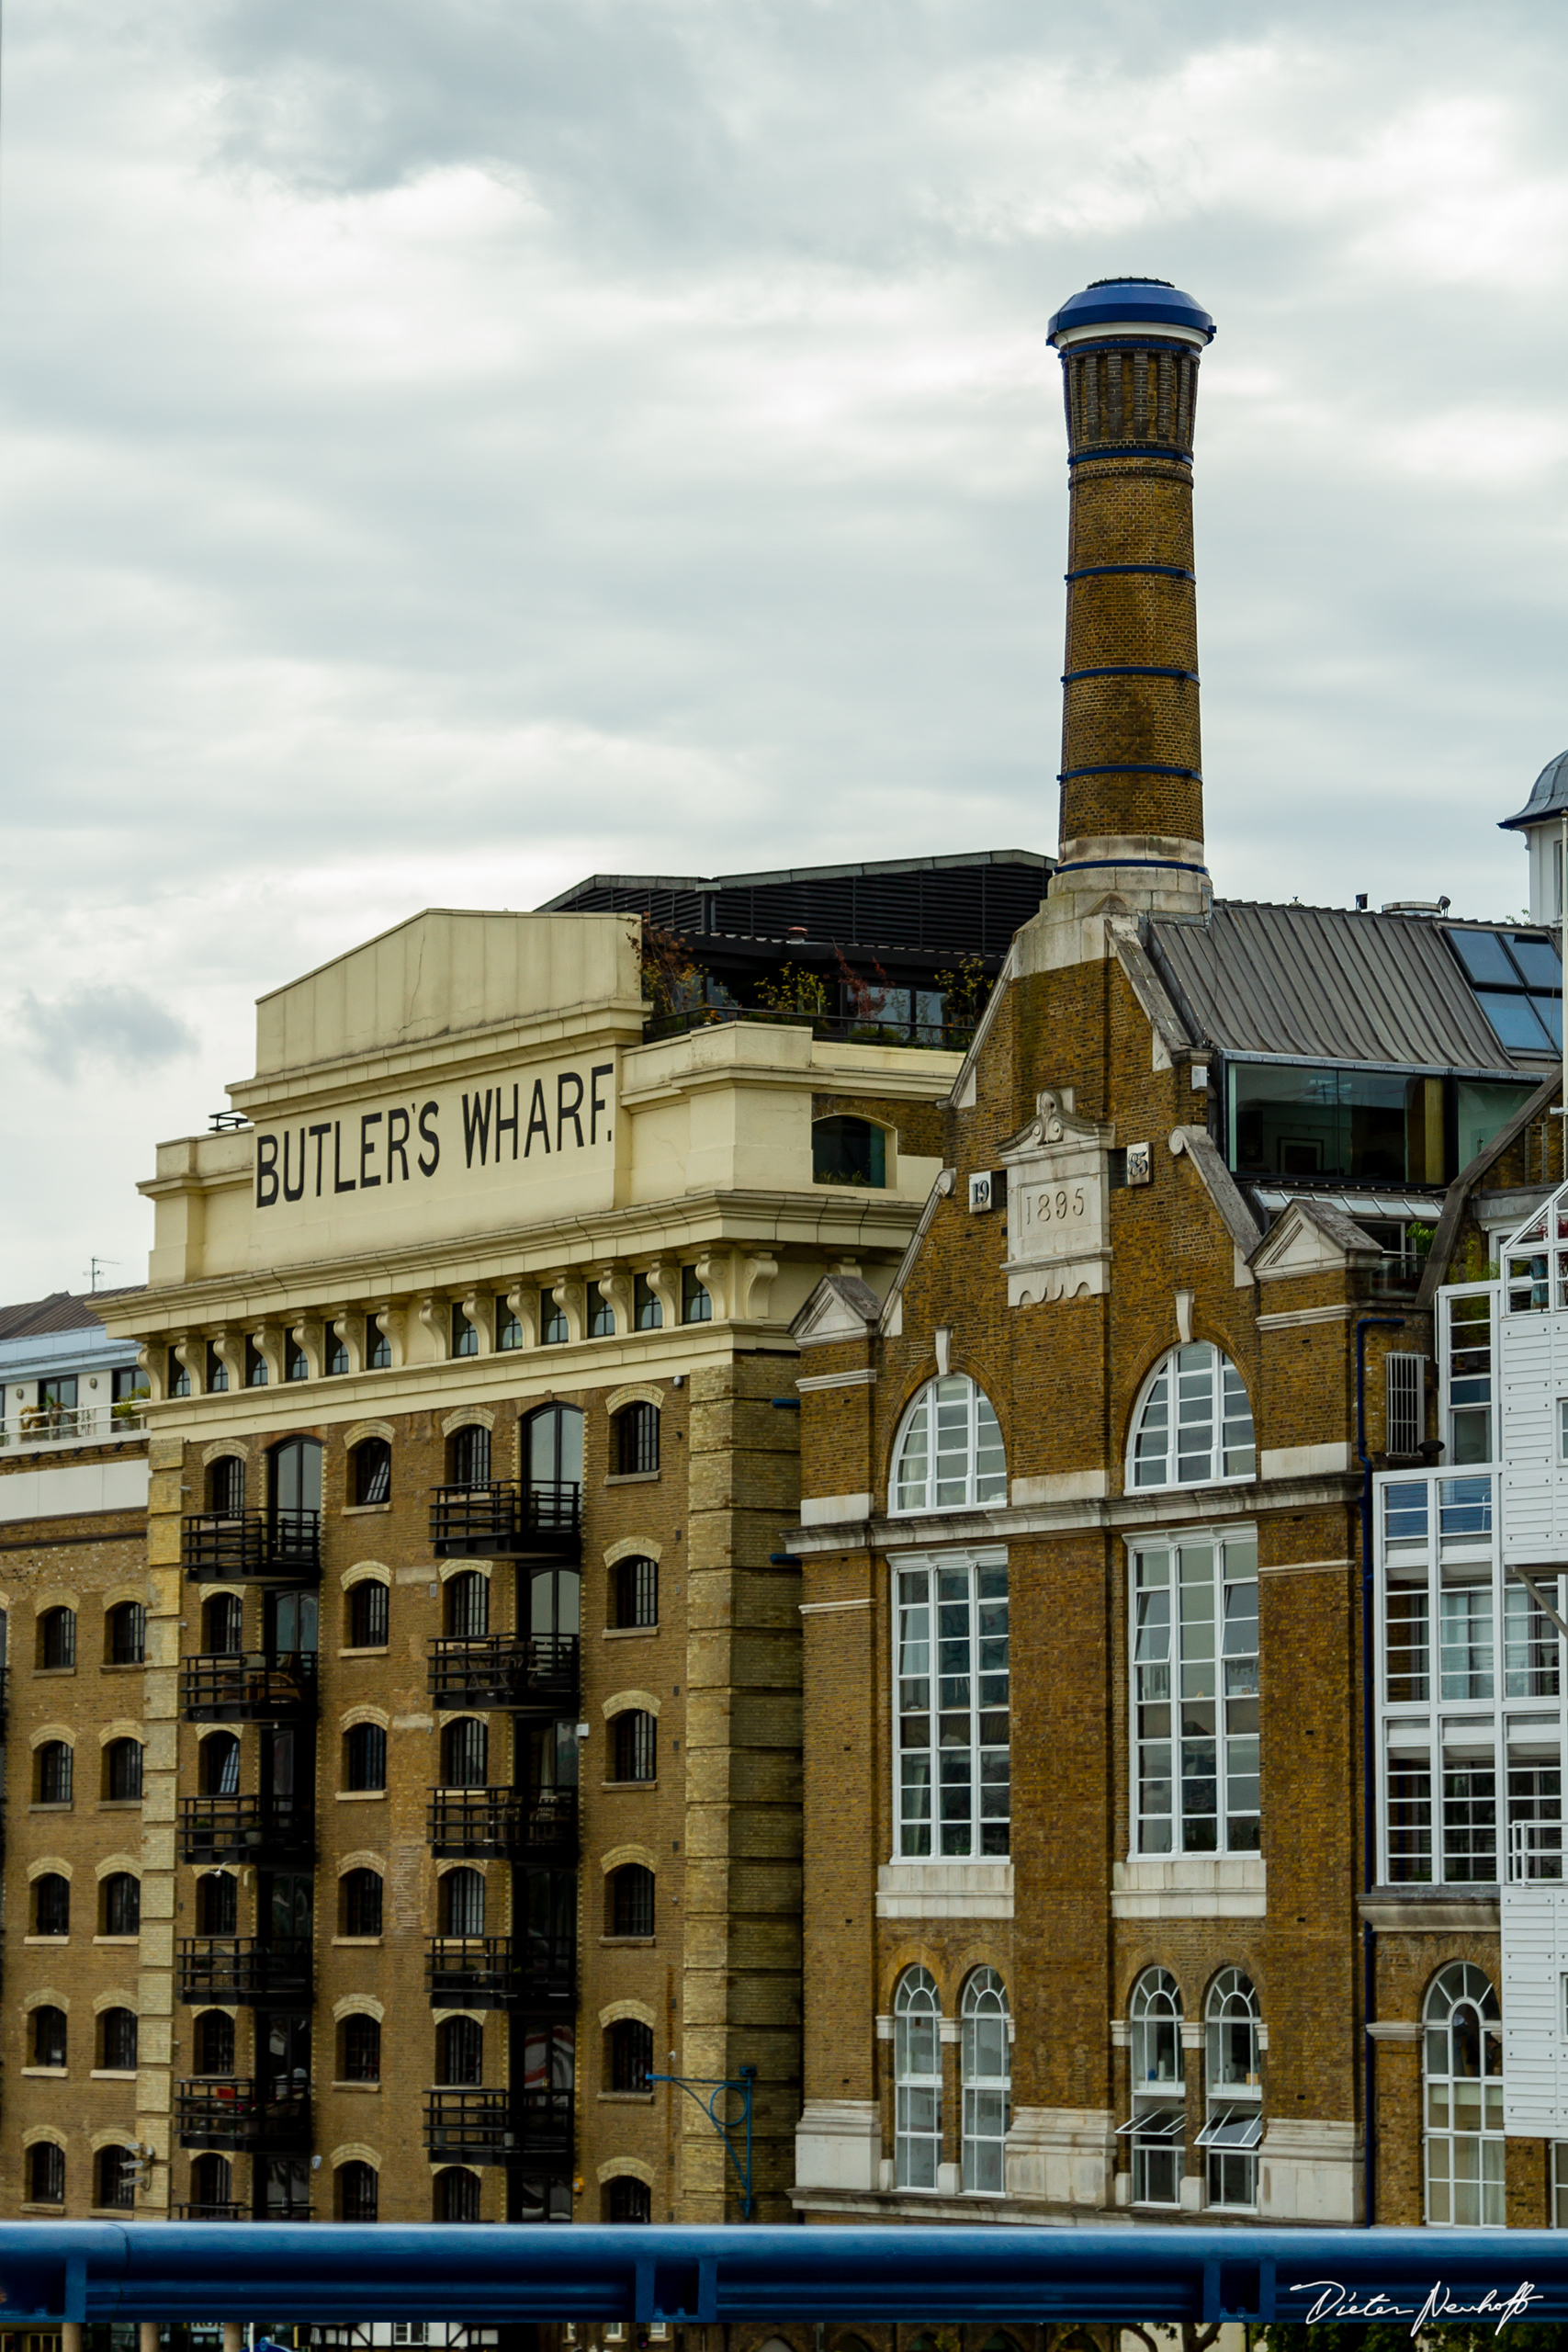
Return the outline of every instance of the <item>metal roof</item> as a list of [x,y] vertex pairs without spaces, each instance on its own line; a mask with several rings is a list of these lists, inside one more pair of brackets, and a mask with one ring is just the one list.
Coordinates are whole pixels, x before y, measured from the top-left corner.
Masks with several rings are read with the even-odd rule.
[[0,1307],[0,1340],[93,1329],[102,1329],[101,1319],[85,1299],[62,1291],[41,1300]]
[[1485,1074],[1538,1076],[1547,1057],[1509,1054],[1498,1042],[1442,933],[1450,927],[1428,918],[1269,903],[1217,901],[1203,924],[1156,918],[1149,924],[1149,950],[1195,1037],[1237,1055]]

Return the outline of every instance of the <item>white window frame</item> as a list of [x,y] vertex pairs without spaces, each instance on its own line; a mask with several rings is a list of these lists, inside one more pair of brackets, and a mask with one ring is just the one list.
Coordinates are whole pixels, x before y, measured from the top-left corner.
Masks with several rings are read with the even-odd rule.
[[[1247,1729],[1247,1714],[1261,1718],[1258,1606],[1257,1528],[1247,1526],[1155,1533],[1127,1543],[1129,1682],[1130,1859],[1254,1856],[1260,1852],[1261,1809],[1258,1781],[1260,1727]],[[1182,1701],[1214,1708],[1215,1781],[1215,1842],[1189,1844],[1178,1750],[1187,1746],[1178,1728]],[[1180,1559],[1207,1551],[1213,1555],[1208,1582],[1215,1605],[1208,1622],[1215,1628],[1210,1694],[1201,1691],[1203,1657],[1172,1660],[1169,1637],[1179,1622],[1169,1599],[1179,1591]],[[1168,1597],[1164,1702],[1153,1694],[1160,1688],[1158,1611],[1139,1609],[1162,1588],[1140,1584],[1140,1561],[1164,1554],[1172,1565],[1164,1589]],[[1251,1585],[1254,1611],[1224,1614],[1227,1593]],[[1169,1812],[1145,1811],[1145,1789],[1164,1785],[1169,1790]],[[1161,1704],[1169,1709],[1170,1739],[1161,1743],[1148,1718]],[[1224,1651],[1226,1640],[1249,1623],[1253,1646]],[[1170,1748],[1168,1779],[1144,1766],[1157,1764],[1160,1746]],[[1230,1824],[1250,1824],[1250,1842],[1231,1843]],[[1145,1842],[1159,1822],[1169,1823],[1169,1844]],[[1251,1805],[1237,1803],[1249,1781],[1258,1792]],[[1250,1555],[1250,1575],[1227,1573],[1231,1561],[1245,1569]],[[1189,1620],[1195,1632],[1204,1619]]]
[[[1123,1484],[1128,1494],[1249,1481],[1257,1476],[1256,1428],[1245,1381],[1233,1361],[1215,1344],[1207,1340],[1184,1343],[1170,1350],[1153,1366],[1141,1387],[1130,1422]],[[1165,1413],[1164,1452],[1139,1456],[1146,1425],[1157,1405]],[[1210,1436],[1205,1452],[1182,1453],[1181,1432],[1206,1426]],[[1192,1405],[1206,1402],[1207,1422],[1191,1413]],[[1245,1425],[1233,1407],[1238,1395],[1245,1415]],[[1153,1426],[1145,1432],[1151,1441],[1160,1433]],[[1233,1408],[1227,1419],[1227,1395]]]
[[[893,1862],[1005,1862],[1010,1857],[1010,1640],[995,1630],[998,1607],[1010,1613],[1007,1551],[997,1549],[891,1556]],[[933,1638],[939,1649],[943,1638],[939,1611],[963,1605],[967,1614],[963,1674],[944,1675],[943,1666],[958,1662],[929,1655]],[[966,1778],[969,1805],[964,1823],[942,1813],[944,1770],[951,1789],[957,1790],[960,1764]],[[968,1712],[968,1741],[942,1741],[941,1717]],[[919,1777],[905,1770],[919,1755],[926,1758],[925,1811],[908,1802]],[[905,1612],[926,1610],[924,1674],[920,1672],[918,1627]],[[955,1593],[942,1600],[941,1579],[964,1578],[966,1597],[961,1605]],[[906,1722],[927,1721],[925,1740],[905,1742]],[[967,1684],[948,1693],[955,1703],[944,1710],[942,1682]],[[1006,1713],[1006,1740],[989,1736]],[[998,1640],[1008,1641],[1007,1661],[998,1664]],[[944,1849],[944,1831],[951,1826],[953,1843]],[[916,1598],[922,1577],[927,1598]]]
[[[918,1963],[905,1969],[898,1978],[894,1998],[895,2177],[896,2187],[915,2193],[935,2193],[939,2186],[942,2137],[942,2012],[940,1994],[930,1972]],[[928,2055],[927,2050],[913,2050],[918,2022],[920,2041],[929,2041],[930,2065],[921,2069],[912,2063],[914,2057]],[[914,2177],[929,2172],[930,2179]]]
[[[1427,2224],[1452,2228],[1501,2229],[1506,2226],[1506,2140],[1504,2129],[1502,2028],[1495,1989],[1484,1971],[1473,1962],[1453,1961],[1438,1973],[1423,2004],[1422,2046],[1423,2157]],[[1483,2057],[1480,2075],[1457,2075],[1450,2064],[1454,2012],[1465,2005],[1477,2011]],[[1456,2085],[1473,2083],[1479,2091],[1476,2129],[1457,2129]]]
[[[1445,1467],[1450,1473],[1490,1465],[1495,1461],[1498,1442],[1498,1396],[1497,1389],[1499,1286],[1496,1282],[1446,1285],[1438,1293],[1438,1333],[1440,1411],[1439,1428],[1445,1445]],[[1485,1320],[1487,1358],[1484,1372],[1473,1360],[1479,1341],[1455,1351],[1453,1307],[1456,1300],[1484,1300],[1489,1314],[1469,1325],[1461,1319],[1460,1332],[1479,1330],[1482,1319]],[[1485,1412],[1485,1450],[1480,1453],[1469,1449],[1473,1442],[1466,1438],[1461,1451],[1464,1423],[1479,1419]],[[1465,1359],[1456,1365],[1456,1352]]]
[[[950,1373],[927,1382],[909,1404],[902,1419],[894,1448],[888,1494],[889,1515],[898,1517],[965,1510],[1003,1508],[1008,1500],[1006,1455],[998,1418],[987,1396],[968,1374]],[[953,1448],[943,1453],[932,1441],[931,1416],[938,1415],[938,1435],[942,1434],[942,1419],[962,1402],[964,1409],[962,1456]],[[925,1448],[923,1474],[905,1479],[905,1458],[918,1436]],[[942,1467],[961,1458],[964,1464],[961,1477]]]
[[[1263,2089],[1261,2073],[1261,2023],[1256,1985],[1242,1969],[1228,1965],[1216,1973],[1205,2000],[1205,2121],[1196,2143],[1205,2150],[1205,2198],[1210,2208],[1221,2211],[1252,2211],[1258,2205],[1258,2150],[1263,2130]],[[1237,2080],[1226,2059],[1225,2036],[1235,2032],[1239,2020],[1247,2030],[1242,2077]],[[1245,2194],[1224,2193],[1238,2187]]]
[[[1144,1969],[1132,1988],[1128,2009],[1132,2114],[1117,2133],[1130,2138],[1132,2160],[1131,2202],[1135,2206],[1168,2211],[1179,2208],[1186,2168],[1186,2088],[1182,2035],[1184,2007],[1179,1984],[1172,1973],[1156,1964]],[[1148,2195],[1152,2165],[1168,2155],[1175,2194],[1169,2198]],[[1150,2069],[1151,2040],[1156,2052],[1161,2036],[1167,2037],[1174,2065],[1169,2074]]]
[[1013,2029],[1004,1980],[996,1969],[983,1965],[972,1971],[964,1984],[961,2003],[962,2187],[965,2195],[1005,2195],[1005,2142],[1010,2120],[1010,2051]]

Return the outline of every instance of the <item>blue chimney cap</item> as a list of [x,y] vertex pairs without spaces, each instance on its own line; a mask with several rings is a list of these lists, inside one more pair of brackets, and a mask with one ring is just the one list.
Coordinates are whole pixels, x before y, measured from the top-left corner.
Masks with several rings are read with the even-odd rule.
[[1113,327],[1123,322],[1179,332],[1184,341],[1197,335],[1207,345],[1218,331],[1212,317],[1190,296],[1163,280],[1145,277],[1119,277],[1095,281],[1063,305],[1049,322],[1048,334],[1053,342],[1068,331]]

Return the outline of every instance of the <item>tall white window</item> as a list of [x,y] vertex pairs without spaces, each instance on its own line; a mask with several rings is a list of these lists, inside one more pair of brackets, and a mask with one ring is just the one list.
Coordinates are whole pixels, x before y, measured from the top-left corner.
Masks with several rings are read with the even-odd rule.
[[1134,2203],[1177,2206],[1185,2165],[1185,2094],[1181,2045],[1182,2000],[1176,1978],[1161,1967],[1146,1969],[1134,1986],[1129,2011],[1133,2114],[1118,2132],[1131,2138]]
[[933,1380],[920,1392],[908,1411],[896,1446],[890,1510],[897,1514],[985,1507],[1007,1502],[1006,1460],[999,1427],[990,1401],[967,1375],[953,1374]]
[[1172,1350],[1148,1378],[1134,1419],[1128,1484],[1137,1488],[1210,1483],[1257,1475],[1254,1426],[1245,1386],[1235,1364],[1212,1344],[1201,1341]]
[[[1493,1457],[1495,1319],[1498,1285],[1491,1283],[1449,1287],[1440,1292],[1439,1341],[1443,1392],[1447,1400],[1448,1460],[1457,1465],[1488,1463]],[[1518,1287],[1518,1311],[1527,1311],[1535,1296],[1534,1283]],[[1540,1305],[1545,1306],[1546,1280],[1542,1272]]]
[[936,1984],[928,1971],[918,1965],[906,1970],[898,1981],[894,2003],[895,2029],[896,2184],[901,2188],[935,2189],[941,2155],[942,2125],[941,2119],[942,2069],[940,2030],[941,2007]]
[[897,1755],[896,1794],[897,1854],[902,1858],[1001,1859],[1010,1852],[1009,1595],[1006,1554],[997,1553],[904,1561],[895,1566]]
[[1506,2224],[1502,2031],[1497,1996],[1483,1972],[1473,1963],[1456,1962],[1444,1968],[1431,1985],[1426,2003],[1424,2038],[1426,2220],[1433,2225],[1501,2228]]
[[1205,2010],[1205,2121],[1197,2143],[1206,2149],[1207,2199],[1210,2207],[1251,2208],[1257,2204],[1258,2149],[1263,2129],[1258,2015],[1256,1991],[1249,1978],[1234,1966],[1221,1969],[1210,1989]]
[[1249,1535],[1159,1540],[1136,1548],[1132,1556],[1135,1851],[1147,1854],[1253,1853],[1259,1849],[1259,1694],[1256,1537]]
[[1010,2018],[1004,1981],[994,1968],[975,1969],[964,1984],[962,2003],[963,2186],[964,2192],[1001,2195],[1005,2187],[1005,2141],[1010,2120]]

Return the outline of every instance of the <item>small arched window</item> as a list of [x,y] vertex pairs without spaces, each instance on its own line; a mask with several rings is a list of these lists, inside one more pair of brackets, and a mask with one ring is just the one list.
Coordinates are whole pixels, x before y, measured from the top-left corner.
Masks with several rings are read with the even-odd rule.
[[443,1785],[453,1788],[483,1788],[488,1783],[488,1727],[482,1717],[463,1716],[446,1725],[442,1735],[442,1761]]
[[211,1871],[201,1874],[197,1883],[197,1931],[205,1936],[227,1937],[237,1932],[237,1882],[231,1872]]
[[1130,2050],[1134,2110],[1130,2124],[1133,2156],[1133,2202],[1139,2204],[1177,2205],[1185,2165],[1185,2091],[1181,2050],[1182,1999],[1177,1980],[1158,1966],[1145,1970],[1134,1986],[1130,2006]]
[[32,2064],[38,2067],[64,2068],[68,2062],[68,2030],[66,2013],[53,2005],[43,2005],[31,2012],[32,2040]]
[[446,2167],[435,2176],[433,2191],[434,2218],[440,2222],[477,2223],[480,2217],[480,2184],[477,2174],[463,2167]]
[[1207,2199],[1213,2208],[1251,2209],[1258,2203],[1258,2150],[1263,2130],[1258,2009],[1256,1990],[1250,1979],[1235,1966],[1220,1970],[1210,1988],[1205,2007],[1205,2121],[1197,2143],[1206,2149]]
[[45,1937],[65,1937],[70,1932],[70,1883],[62,1873],[45,1872],[33,1882],[33,1902],[34,1933]]
[[118,1604],[108,1611],[106,1631],[106,1657],[108,1663],[117,1666],[140,1666],[145,1663],[145,1606],[141,1602],[130,1600]]
[[344,1736],[344,1783],[351,1792],[370,1792],[384,1790],[387,1784],[387,1736],[385,1728],[378,1723],[367,1722],[353,1725]]
[[899,2188],[935,2189],[942,2146],[942,2068],[940,2041],[941,2003],[934,1980],[923,1966],[906,1969],[897,1986],[894,2007],[896,2182]]
[[243,1515],[245,1506],[246,1464],[243,1459],[237,1456],[222,1455],[214,1460],[209,1468],[209,1497],[211,1513],[226,1519],[237,1519]]
[[287,1439],[273,1448],[269,1457],[269,1498],[273,1515],[285,1535],[314,1536],[318,1529],[322,1498],[322,1446],[320,1441],[302,1437]]
[[198,1773],[202,1794],[221,1796],[235,1795],[239,1791],[241,1747],[238,1736],[225,1730],[210,1733],[200,1744],[198,1754]]
[[237,1593],[225,1593],[211,1597],[203,1606],[203,1647],[208,1656],[237,1656],[243,1652],[243,1601]]
[[612,1621],[616,1630],[656,1626],[659,1621],[659,1565],[650,1557],[634,1555],[615,1563],[611,1571]]
[[651,2219],[651,2199],[649,2185],[633,2176],[615,2176],[604,2186],[604,2216],[607,2222],[621,2224],[648,2224]]
[[130,1871],[112,1871],[102,1880],[101,1913],[104,1935],[130,1937],[140,1934],[140,1880]]
[[623,1865],[610,1875],[610,1932],[618,1937],[651,1937],[655,1934],[656,1882],[654,1873],[644,1865],[632,1863]]
[[112,2144],[98,2150],[96,2159],[95,2199],[98,2209],[128,2211],[133,2209],[135,2194],[135,2155],[131,2150],[120,2145]]
[[891,1507],[897,1514],[987,1507],[1007,1502],[1006,1458],[999,1427],[988,1398],[966,1374],[950,1374],[932,1381],[919,1394],[906,1415],[896,1447]]
[[986,1966],[973,1971],[964,1984],[962,2001],[963,2188],[967,2193],[1001,2195],[1005,2188],[1004,2153],[1010,2105],[1010,2015],[1003,1980],[995,1969]]
[[1213,1483],[1232,1478],[1252,1478],[1256,1473],[1255,1432],[1247,1391],[1235,1365],[1219,1349],[1205,1341],[1173,1349],[1156,1368],[1145,1385],[1134,1419],[1128,1484],[1136,1488]]
[[583,1474],[583,1415],[579,1408],[555,1404],[535,1411],[524,1420],[521,1430],[522,1456],[532,1512],[540,1526],[575,1526]]
[[462,1570],[449,1578],[446,1586],[446,1617],[447,1635],[454,1638],[481,1638],[489,1632],[489,1578],[476,1570]]
[[812,1130],[814,1181],[818,1183],[875,1189],[886,1188],[886,1130],[881,1126],[858,1116],[837,1114],[815,1120]]
[[460,1427],[451,1437],[449,1452],[451,1483],[467,1487],[487,1487],[491,1477],[491,1431],[481,1423]]
[[36,1753],[36,1802],[45,1804],[69,1805],[73,1800],[73,1752],[69,1743],[60,1740],[48,1740],[40,1744]]
[[380,2081],[381,2073],[381,2029],[379,2021],[373,2015],[355,2013],[345,2018],[340,2026],[339,2079],[345,2082],[374,2083]]
[[139,2059],[139,2021],[136,2013],[122,2006],[105,2009],[99,2020],[99,2064],[104,2071],[114,2073],[135,2073]]
[[608,2086],[613,2092],[643,2093],[649,2091],[653,2062],[653,2037],[651,2028],[638,2019],[623,2018],[613,2022],[607,2033]]
[[189,2210],[192,2218],[213,2219],[240,2218],[239,2208],[233,2198],[231,2164],[229,2159],[215,2153],[206,2153],[192,2158],[190,2176],[191,2204]]
[[1426,1997],[1424,2027],[1426,2217],[1429,2224],[1454,2227],[1503,2227],[1506,2223],[1502,2030],[1497,1996],[1483,1971],[1474,1963],[1455,1962],[1441,1970]]
[[640,1709],[626,1709],[613,1718],[611,1741],[614,1781],[620,1782],[652,1782],[657,1777],[657,1723],[652,1714]]
[[143,1746],[139,1740],[127,1736],[109,1742],[105,1750],[105,1770],[104,1785],[106,1801],[117,1803],[141,1802],[143,1790]]
[[41,1670],[61,1670],[74,1668],[76,1661],[76,1613],[68,1606],[56,1606],[45,1611],[39,1621],[39,1666]]
[[382,1437],[369,1437],[354,1448],[350,1458],[352,1499],[355,1507],[384,1504],[390,1499],[391,1449],[389,1442]]
[[644,1399],[631,1402],[613,1417],[612,1458],[615,1476],[647,1475],[658,1472],[660,1465],[660,1415],[657,1407]]
[[379,1937],[383,1931],[383,1879],[378,1871],[367,1867],[358,1867],[345,1872],[341,1882],[342,1891],[344,1934],[356,1938]]
[[233,2018],[222,2010],[209,2009],[199,2014],[195,2022],[194,2044],[197,2074],[204,2077],[228,2078],[233,2076],[235,2061],[235,2027]]
[[389,1637],[389,1594],[388,1583],[380,1577],[364,1577],[350,1588],[348,1595],[348,1646],[354,1648],[386,1647]]
[[479,2020],[468,2015],[445,2019],[437,2033],[437,2083],[443,2086],[466,2087],[483,2084],[483,2030]]
[[336,2200],[339,2216],[344,2222],[375,2222],[378,2218],[378,2176],[374,2166],[362,2160],[351,2160],[338,2167],[335,2178]]
[[52,2142],[35,2143],[28,2152],[28,2200],[34,2204],[63,2205],[65,2193],[65,2162],[63,2150]]
[[485,1876],[478,1870],[464,1866],[444,1873],[440,1881],[440,1916],[443,1934],[458,1938],[477,1938],[485,1934]]

